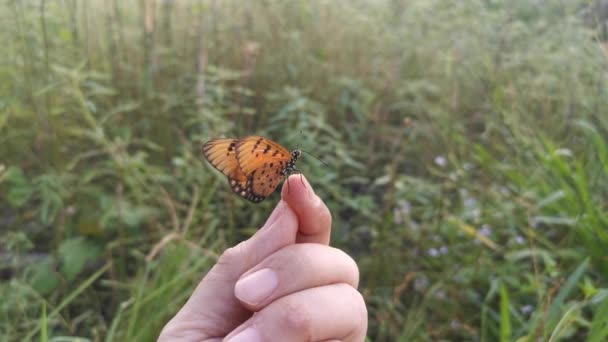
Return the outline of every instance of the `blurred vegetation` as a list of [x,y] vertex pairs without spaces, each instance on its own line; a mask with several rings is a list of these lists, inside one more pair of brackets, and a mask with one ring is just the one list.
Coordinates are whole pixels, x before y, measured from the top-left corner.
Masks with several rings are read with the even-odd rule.
[[331,168],[305,156],[298,164],[334,214],[333,243],[357,259],[362,275],[361,289],[368,303],[370,341],[448,340],[489,341],[607,340],[608,336],[608,97],[607,48],[594,30],[580,19],[589,1],[470,0],[465,2],[432,0],[195,1],[26,1],[6,0],[0,10],[0,240],[0,339],[4,341],[40,340],[63,341],[70,335],[93,341],[152,341],[223,250],[252,234],[278,201],[278,192],[257,206],[232,196],[225,180],[204,163],[199,146],[211,137],[262,134],[292,148],[299,147],[319,155]]

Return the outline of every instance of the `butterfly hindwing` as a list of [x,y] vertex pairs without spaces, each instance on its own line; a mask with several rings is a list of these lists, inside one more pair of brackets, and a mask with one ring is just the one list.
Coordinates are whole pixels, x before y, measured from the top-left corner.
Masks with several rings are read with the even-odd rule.
[[264,200],[268,196],[260,196],[254,193],[253,188],[252,176],[248,176],[246,181],[240,182],[232,178],[228,178],[230,186],[235,193],[241,197],[250,201],[258,203]]
[[255,194],[259,196],[267,197],[272,194],[280,182],[283,177],[279,169],[271,167],[268,164],[257,169],[252,175],[253,176],[252,183],[252,189]]

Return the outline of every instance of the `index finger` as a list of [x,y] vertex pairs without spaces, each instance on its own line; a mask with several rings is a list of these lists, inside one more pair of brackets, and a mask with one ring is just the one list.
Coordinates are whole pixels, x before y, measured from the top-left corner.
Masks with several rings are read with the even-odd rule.
[[296,239],[296,243],[318,243],[328,245],[330,240],[332,218],[328,208],[322,200],[315,193],[310,184],[302,174],[290,176],[285,182],[281,194],[282,198],[296,214],[298,219],[299,224],[298,233]]

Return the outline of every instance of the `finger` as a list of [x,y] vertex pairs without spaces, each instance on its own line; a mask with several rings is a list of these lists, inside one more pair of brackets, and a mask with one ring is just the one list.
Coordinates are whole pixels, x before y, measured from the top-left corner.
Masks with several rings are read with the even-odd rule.
[[207,338],[224,336],[248,318],[250,314],[234,296],[234,285],[241,275],[273,253],[290,244],[295,243],[298,226],[297,218],[294,212],[284,201],[280,201],[263,227],[259,230],[249,239],[225,251],[214,266],[199,284],[188,301],[170,322],[164,328],[159,340],[171,340],[175,337],[187,335],[199,340],[203,340]]
[[273,302],[253,316],[224,339],[230,342],[253,341],[325,341],[334,339],[346,342],[364,341],[367,328],[367,312],[364,301],[360,293],[350,286],[345,284],[334,284],[325,286],[308,289],[281,298]]
[[357,266],[354,260],[341,250],[320,244],[307,243],[290,245],[273,254],[242,276],[235,286],[235,296],[247,307],[253,311],[258,311],[271,302],[279,298],[305,289],[337,283],[346,283],[354,288],[358,287],[359,275]]
[[222,271],[221,274],[228,276],[231,280],[236,281],[243,273],[251,268],[273,253],[286,246],[295,243],[298,226],[296,215],[293,211],[284,201],[280,201],[271,214],[265,225],[254,234],[250,239],[246,240],[231,248],[225,250],[212,270]]
[[314,243],[329,244],[330,239],[332,218],[328,208],[325,204],[315,193],[307,179],[301,174],[296,174],[289,177],[283,187],[281,196],[283,200],[287,202],[297,215],[300,225],[297,238],[297,242],[307,242]]

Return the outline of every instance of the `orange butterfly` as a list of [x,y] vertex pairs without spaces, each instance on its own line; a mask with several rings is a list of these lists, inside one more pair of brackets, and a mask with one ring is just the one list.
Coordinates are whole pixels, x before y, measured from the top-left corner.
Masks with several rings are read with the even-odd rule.
[[205,157],[211,165],[228,177],[230,185],[235,193],[248,200],[257,203],[261,202],[275,190],[282,178],[298,171],[295,167],[295,163],[301,155],[301,150],[297,149],[291,152],[279,144],[269,139],[259,136],[249,136],[239,139],[226,138],[222,139],[216,139],[206,142],[201,149]]

